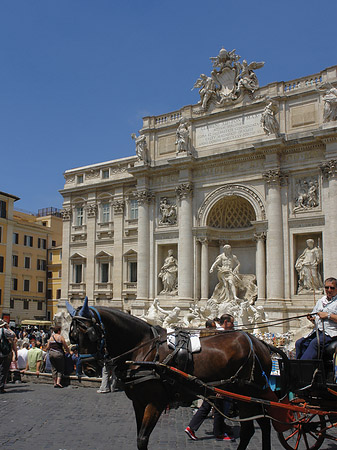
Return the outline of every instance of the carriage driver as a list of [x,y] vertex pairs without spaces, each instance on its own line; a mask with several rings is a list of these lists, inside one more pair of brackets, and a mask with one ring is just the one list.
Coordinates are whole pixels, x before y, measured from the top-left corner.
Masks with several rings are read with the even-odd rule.
[[315,329],[307,336],[296,341],[296,359],[316,359],[318,356],[318,346],[320,342],[321,349],[329,344],[337,335],[337,282],[336,278],[330,277],[325,280],[324,286],[326,295],[319,299],[313,309],[311,314],[307,316],[310,321],[316,325],[317,331],[317,335]]

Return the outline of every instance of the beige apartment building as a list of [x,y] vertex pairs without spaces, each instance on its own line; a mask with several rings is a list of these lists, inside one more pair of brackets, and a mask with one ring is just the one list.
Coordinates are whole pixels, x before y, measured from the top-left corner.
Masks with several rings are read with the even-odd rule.
[[[295,80],[275,82],[262,87],[258,86],[258,70],[263,70],[263,63],[239,63],[239,56],[222,49],[214,61],[210,77],[202,74],[195,84],[200,96],[200,102],[161,115],[145,117],[139,135],[133,134],[136,148],[135,155],[66,171],[63,190],[62,297],[60,308],[67,299],[77,306],[87,294],[91,304],[116,306],[139,316],[147,312],[155,299],[160,300],[160,305],[169,309],[178,304],[183,313],[196,306],[202,307],[212,298],[218,281],[216,271],[209,270],[225,244],[229,244],[240,265],[240,274],[256,276],[257,286],[256,305],[263,305],[271,319],[308,312],[322,289],[322,278],[337,275],[337,245],[336,234],[337,212],[337,65]],[[304,270],[302,262],[308,254],[313,261],[309,278]],[[166,264],[171,259],[176,268],[165,278]]]
[[1,228],[6,229],[3,243],[6,249],[4,268],[5,276],[1,306],[1,316],[18,324],[24,319],[39,320],[45,320],[52,315],[52,309],[48,312],[47,298],[48,266],[49,250],[61,244],[62,230],[62,220],[58,211],[54,208],[41,209],[37,215],[13,210],[13,201],[20,198],[7,194],[7,218],[2,220]]

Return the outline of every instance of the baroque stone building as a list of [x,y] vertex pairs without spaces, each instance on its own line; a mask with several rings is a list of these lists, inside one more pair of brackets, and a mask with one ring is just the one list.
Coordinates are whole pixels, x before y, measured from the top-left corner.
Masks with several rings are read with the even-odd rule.
[[[194,304],[202,305],[210,298],[217,282],[216,273],[209,274],[209,270],[224,244],[230,244],[240,263],[240,274],[256,274],[258,290],[257,303],[264,306],[271,319],[304,313],[311,308],[320,292],[299,288],[300,276],[295,264],[306,247],[306,241],[312,239],[323,257],[316,263],[319,277],[337,276],[337,244],[335,228],[337,221],[337,88],[337,65],[319,73],[287,82],[275,82],[259,88],[255,70],[262,68],[264,63],[240,63],[238,54],[222,49],[217,57],[211,59],[214,66],[210,76],[201,75],[194,87],[199,89],[200,100],[198,104],[183,107],[179,110],[153,117],[145,117],[139,136],[133,135],[137,155],[65,171],[63,214],[62,307],[67,299],[77,306],[86,294],[92,304],[111,305],[139,315],[144,314],[157,297],[165,307],[179,306],[185,312]],[[164,279],[162,270],[170,258],[175,261],[168,281]]]

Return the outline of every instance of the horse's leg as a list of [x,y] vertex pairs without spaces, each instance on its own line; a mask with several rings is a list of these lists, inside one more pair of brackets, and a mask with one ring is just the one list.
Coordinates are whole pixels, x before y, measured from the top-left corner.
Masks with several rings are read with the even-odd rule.
[[248,420],[250,421],[241,422],[240,433],[240,442],[238,447],[237,450],[245,450],[248,446],[250,440],[254,434],[255,430],[254,429],[254,425],[253,420]]
[[271,450],[271,428],[270,419],[266,418],[261,418],[256,420],[260,426],[262,435],[262,450]]
[[145,407],[137,402],[133,401],[134,408],[136,417],[137,427],[137,446],[138,450],[147,450],[148,446],[149,437],[155,426],[164,408],[160,408],[153,403],[148,403]]

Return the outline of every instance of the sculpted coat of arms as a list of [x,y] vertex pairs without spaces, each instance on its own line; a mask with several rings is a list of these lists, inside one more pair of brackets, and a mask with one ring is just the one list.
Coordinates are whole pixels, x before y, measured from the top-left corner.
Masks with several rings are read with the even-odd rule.
[[228,51],[222,47],[217,57],[210,57],[213,64],[213,69],[210,77],[203,74],[198,78],[193,87],[199,89],[200,100],[199,103],[203,111],[207,110],[212,101],[218,108],[237,100],[246,92],[252,99],[255,93],[259,88],[259,83],[254,71],[263,67],[265,62],[251,62],[249,65],[246,60],[240,61],[241,56],[237,55],[235,49]]

